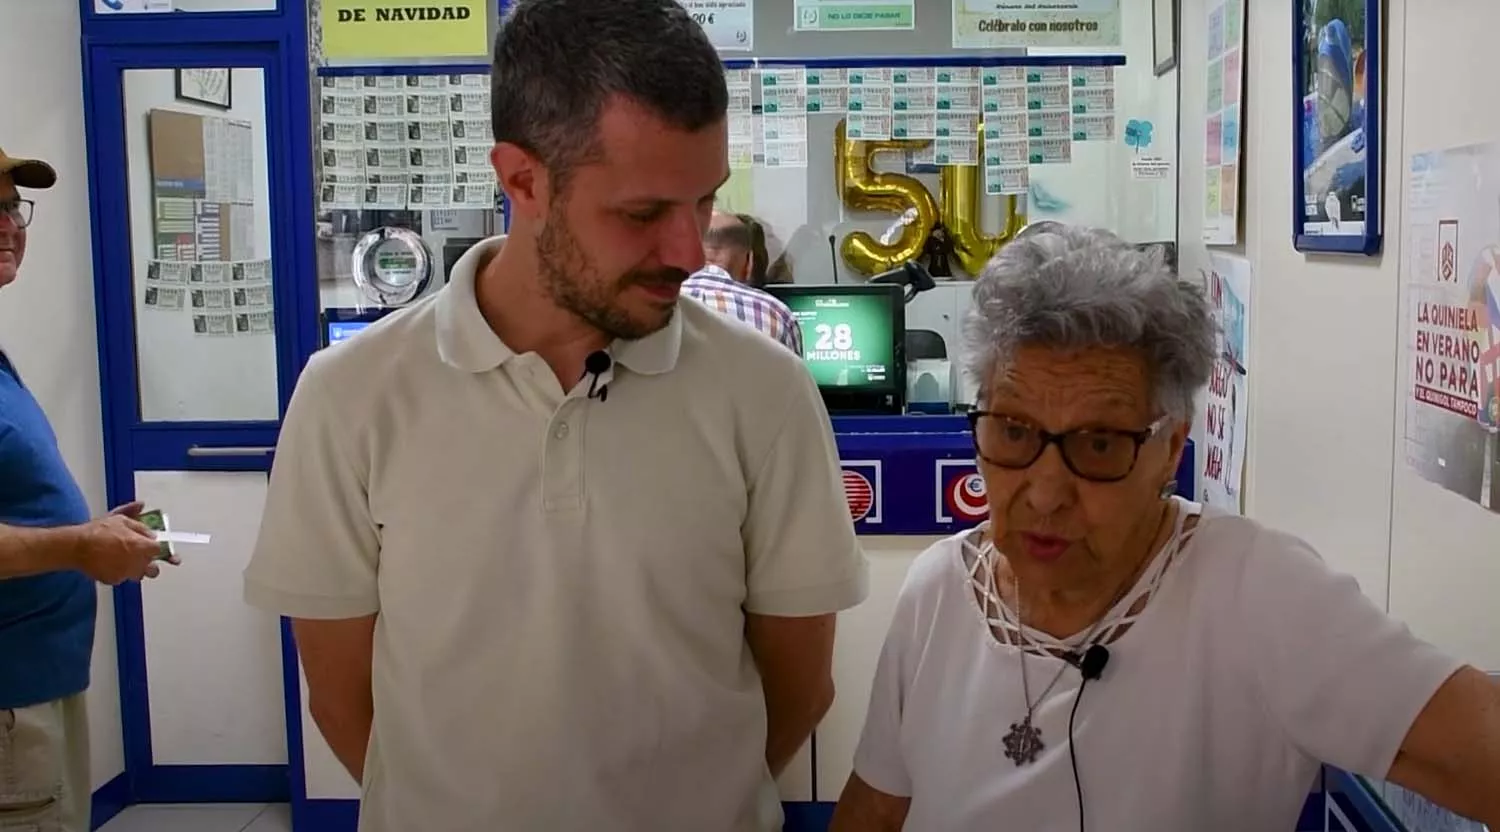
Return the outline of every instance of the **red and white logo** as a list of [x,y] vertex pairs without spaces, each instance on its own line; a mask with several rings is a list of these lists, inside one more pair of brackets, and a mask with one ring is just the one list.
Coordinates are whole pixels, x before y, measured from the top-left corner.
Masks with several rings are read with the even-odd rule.
[[985,485],[982,476],[976,472],[951,478],[946,488],[945,499],[949,511],[957,520],[975,522],[983,520],[988,515],[988,506]]
[[842,473],[842,481],[851,517],[854,522],[862,521],[869,515],[875,506],[876,498],[875,488],[868,477],[858,471],[845,468]]
[[939,523],[973,524],[983,520],[988,516],[987,494],[983,479],[972,461],[948,459],[935,461],[935,491],[936,503],[935,520]]

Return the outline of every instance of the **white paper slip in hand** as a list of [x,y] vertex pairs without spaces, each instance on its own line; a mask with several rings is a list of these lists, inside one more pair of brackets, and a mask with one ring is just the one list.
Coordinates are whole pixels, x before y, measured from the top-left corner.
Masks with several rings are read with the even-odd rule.
[[198,533],[171,531],[158,531],[155,538],[160,542],[172,544],[206,545],[211,542],[211,535]]

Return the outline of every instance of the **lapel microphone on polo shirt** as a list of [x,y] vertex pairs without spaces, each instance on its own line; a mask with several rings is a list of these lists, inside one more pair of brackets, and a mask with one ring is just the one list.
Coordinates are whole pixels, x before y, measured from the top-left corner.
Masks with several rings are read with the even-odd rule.
[[589,399],[598,399],[601,403],[607,400],[608,383],[600,383],[601,376],[611,368],[613,362],[611,357],[606,351],[598,350],[591,353],[585,358],[584,375],[591,375],[592,377],[587,395]]

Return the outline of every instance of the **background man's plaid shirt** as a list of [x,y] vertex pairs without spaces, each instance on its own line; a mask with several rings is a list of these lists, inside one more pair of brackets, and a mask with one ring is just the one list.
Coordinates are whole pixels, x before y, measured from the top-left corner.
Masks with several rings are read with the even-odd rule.
[[769,293],[734,280],[728,273],[714,265],[708,265],[687,279],[682,285],[682,292],[696,299],[717,312],[737,318],[775,339],[801,357],[803,353],[801,329],[787,306]]

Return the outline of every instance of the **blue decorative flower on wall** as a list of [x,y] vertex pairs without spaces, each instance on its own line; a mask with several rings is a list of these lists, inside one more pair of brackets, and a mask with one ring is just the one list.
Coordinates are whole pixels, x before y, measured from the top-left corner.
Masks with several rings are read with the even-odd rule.
[[1135,147],[1137,154],[1142,149],[1150,146],[1153,139],[1153,123],[1146,120],[1130,119],[1125,126],[1124,139],[1127,146]]

